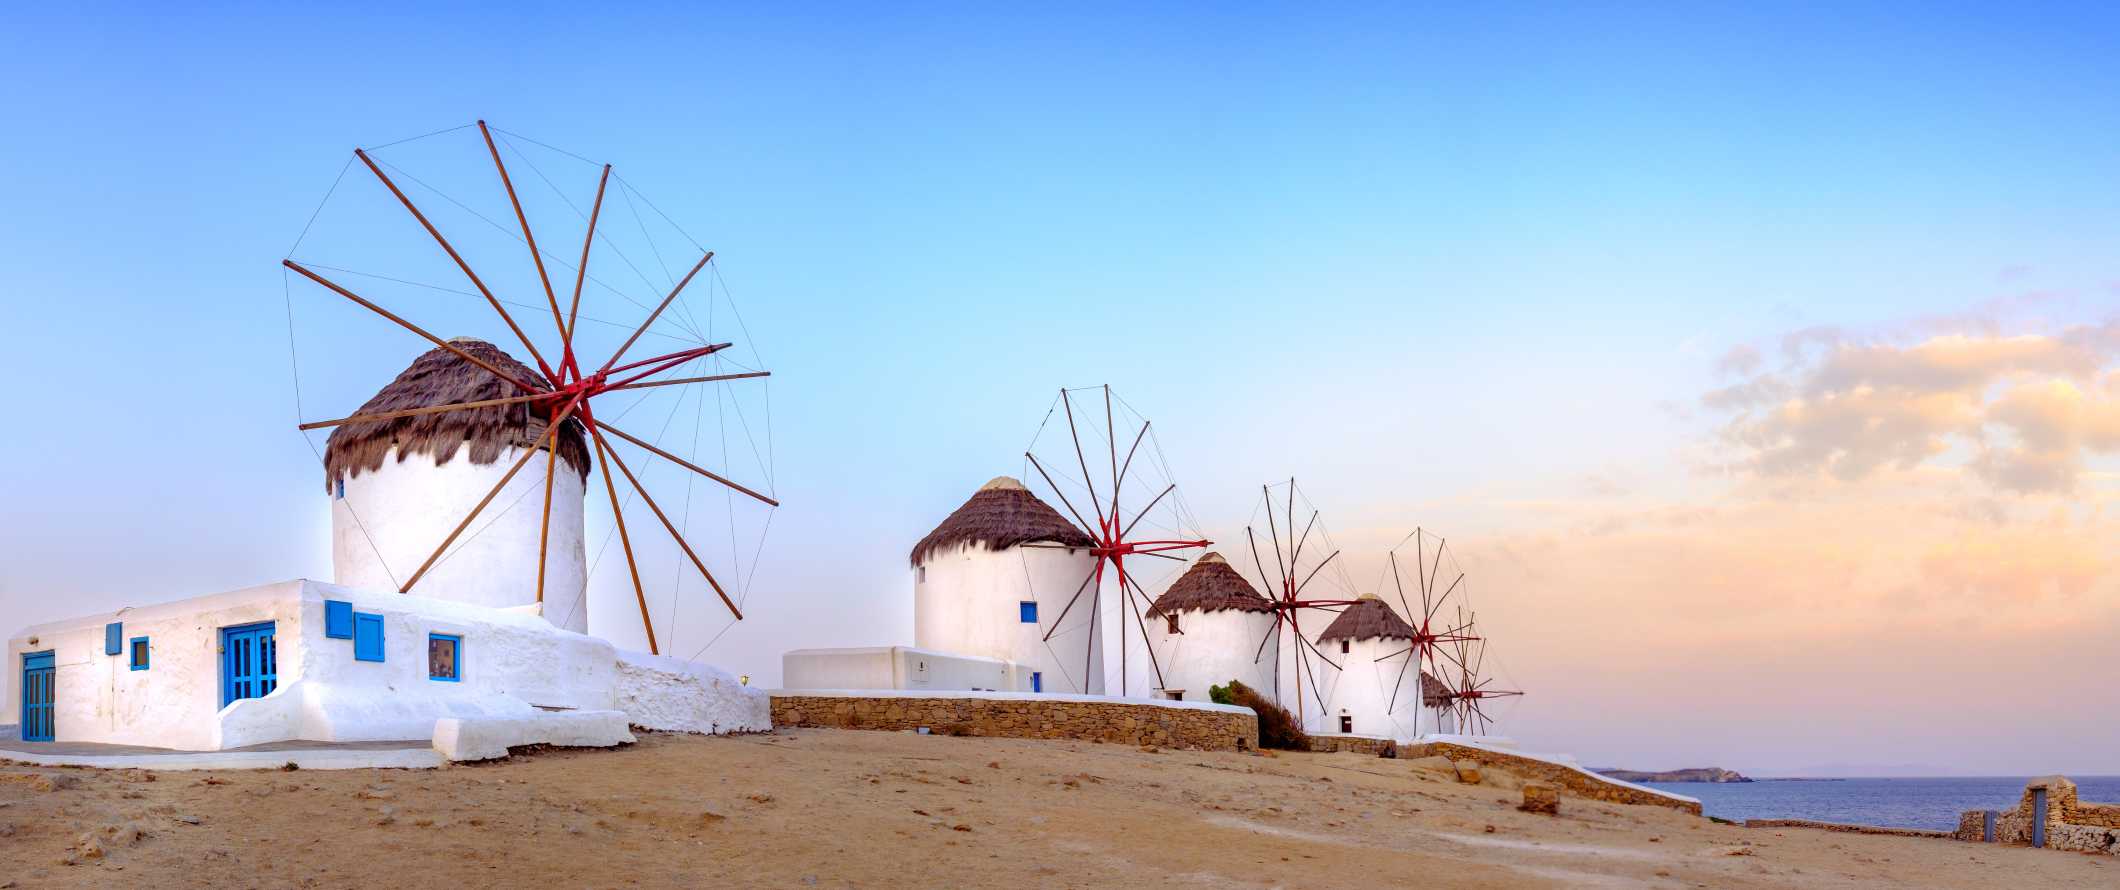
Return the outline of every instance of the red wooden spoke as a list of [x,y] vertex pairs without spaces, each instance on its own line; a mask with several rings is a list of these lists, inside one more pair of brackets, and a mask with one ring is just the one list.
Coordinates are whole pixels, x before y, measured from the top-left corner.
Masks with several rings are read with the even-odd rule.
[[706,251],[702,257],[675,286],[665,298],[631,336],[627,339],[598,372],[599,376],[610,371],[638,339],[657,319],[667,307],[685,288],[693,278],[714,256],[714,251]]
[[688,360],[717,352],[732,345],[728,342],[689,349],[636,361],[607,369],[602,372],[606,377],[648,365],[667,362],[674,360]]
[[[741,611],[692,549],[682,533],[667,517],[615,450],[606,443],[605,452],[618,467],[632,486],[678,544],[706,581],[738,620],[743,618]],[[591,433],[601,440],[602,433],[592,426]]]
[[[543,289],[547,296],[557,329],[564,341],[567,333],[567,326],[561,314],[541,253],[537,247],[531,227],[524,212],[511,178],[484,120],[478,120],[477,124],[505,188],[529,249]],[[560,374],[564,374],[566,357],[563,353]],[[554,375],[554,370],[547,368],[548,376]],[[556,381],[564,378],[555,376]]]
[[644,382],[609,385],[605,387],[605,391],[613,391],[699,383],[717,382],[742,379],[770,377],[770,372],[764,371],[748,372]]
[[591,247],[594,241],[601,205],[612,167],[607,163],[602,169],[596,196],[588,222],[569,311],[562,331],[565,344],[565,352],[563,359],[567,371],[577,380],[580,376],[578,360],[573,350],[573,338],[584,281]]
[[1071,408],[1071,403],[1068,392],[1063,388],[1060,395],[1069,425],[1072,442],[1083,476],[1083,481],[1089,493],[1088,498],[1098,518],[1098,528],[1102,528],[1105,522],[1102,505],[1094,487],[1094,481],[1086,467],[1086,458],[1082,449]]
[[594,426],[611,433],[670,461],[709,478],[739,492],[772,506],[779,506],[779,501],[696,465],[648,442],[614,427],[599,420],[590,420]]
[[629,534],[624,521],[622,507],[616,492],[603,439],[599,436],[592,436],[592,441],[612,509],[631,577],[651,654],[659,654],[658,647],[632,547]]
[[1049,641],[1081,595],[1088,587],[1091,582],[1101,577],[1102,557],[1095,559],[1094,565],[1074,594],[1063,608],[1062,612],[1054,620],[1052,628],[1046,631],[1042,641]]
[[553,492],[558,447],[552,447],[547,449],[548,455],[540,532],[536,600],[541,606],[544,601],[544,594]]
[[1066,493],[1053,482],[1052,478],[1033,454],[1026,452],[1025,456],[1056,494],[1082,527],[1087,528],[1092,527],[1072,505],[1071,500],[1067,498]]
[[406,195],[363,150],[356,149],[355,153],[456,263],[530,353],[547,379],[552,381],[557,385],[560,379],[529,338],[517,324],[511,315],[450,243]]
[[292,260],[283,260],[283,265],[432,342],[438,346],[514,385],[523,391],[537,395],[549,395],[551,390],[530,384],[499,368],[432,334]]
[[[653,364],[649,368],[622,379],[615,384],[606,384],[604,388],[608,389],[612,386],[630,384],[675,368],[695,359],[709,355],[728,347],[729,343],[716,345],[672,354],[642,364]],[[607,377],[611,372],[606,372],[599,377]]]

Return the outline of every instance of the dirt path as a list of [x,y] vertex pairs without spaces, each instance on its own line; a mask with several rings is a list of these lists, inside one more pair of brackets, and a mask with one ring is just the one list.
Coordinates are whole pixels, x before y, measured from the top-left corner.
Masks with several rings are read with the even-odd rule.
[[1442,763],[1385,760],[1348,754],[1267,756],[1143,751],[1117,746],[804,729],[735,739],[652,735],[621,751],[547,751],[494,764],[419,771],[157,773],[0,767],[0,888],[132,886],[969,887],[1850,887],[2120,886],[2120,860],[1920,839],[1737,829],[1667,810],[1564,799],[1559,818],[1518,813],[1513,779],[1495,774],[1481,787],[1455,784]]

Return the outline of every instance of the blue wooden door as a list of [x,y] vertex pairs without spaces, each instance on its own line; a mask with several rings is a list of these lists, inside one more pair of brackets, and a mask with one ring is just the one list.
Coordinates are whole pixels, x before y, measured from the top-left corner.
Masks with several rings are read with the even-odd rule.
[[222,648],[223,707],[237,700],[266,696],[276,688],[276,642],[274,636],[275,625],[271,621],[221,629]]
[[54,657],[51,651],[24,654],[22,690],[21,738],[25,741],[54,741],[54,722],[55,680]]

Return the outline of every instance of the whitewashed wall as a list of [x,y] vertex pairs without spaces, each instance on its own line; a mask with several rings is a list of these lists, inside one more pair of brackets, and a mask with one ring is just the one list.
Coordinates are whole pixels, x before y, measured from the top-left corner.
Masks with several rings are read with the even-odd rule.
[[1415,739],[1424,728],[1432,731],[1433,712],[1420,706],[1418,665],[1407,667],[1403,683],[1399,683],[1399,671],[1411,655],[1399,655],[1378,663],[1377,659],[1406,648],[1407,640],[1375,638],[1349,641],[1350,652],[1341,654],[1338,641],[1318,644],[1327,657],[1342,666],[1337,670],[1327,664],[1317,664],[1318,682],[1325,692],[1323,707],[1316,713],[1307,731],[1318,734],[1338,734],[1342,715],[1353,716],[1353,735],[1387,737],[1405,740]]
[[[58,739],[209,751],[291,739],[326,741],[428,740],[438,718],[529,718],[540,706],[589,710],[626,710],[632,723],[655,729],[708,732],[770,729],[769,703],[763,690],[744,687],[723,671],[674,659],[621,652],[605,640],[560,630],[525,609],[510,610],[305,581],[294,581],[29,628],[8,641],[8,712],[19,714],[22,652],[53,650],[57,664],[55,723]],[[220,707],[220,628],[268,620],[276,622],[279,686],[273,694]],[[356,661],[353,640],[324,637],[326,599],[349,601],[356,611],[384,616],[385,661]],[[103,656],[105,623],[125,621],[124,636],[151,636],[151,669],[130,672],[124,655]],[[462,636],[459,683],[428,677],[427,645],[430,632]]]
[[[152,606],[131,608],[23,629],[8,641],[5,669],[8,723],[20,716],[23,653],[50,650],[54,653],[55,726],[58,739],[201,750],[216,750],[221,690],[219,628],[265,621],[278,622],[280,684],[300,680],[303,668],[291,652],[302,630],[301,581],[291,581]],[[139,636],[149,636],[150,668],[132,672],[127,653],[105,655],[105,624],[122,621],[123,643]]]
[[[1093,592],[1087,591],[1062,621],[1061,613],[1096,562],[1088,549],[1025,547],[994,551],[977,544],[936,551],[915,572],[915,648],[1015,662],[1023,674],[1022,687],[1029,687],[1029,671],[1042,672],[1044,692],[1105,693],[1103,633],[1091,634]],[[1032,599],[1039,603],[1039,624],[1020,622],[1019,602]],[[1047,642],[1043,636],[1057,621],[1061,629]]]
[[858,648],[792,650],[783,655],[783,687],[789,689],[895,690],[1030,691],[1028,673],[1009,661],[905,647],[870,647]]
[[[522,451],[508,448],[494,464],[479,466],[470,462],[467,443],[449,462],[439,464],[429,455],[415,454],[400,462],[394,450],[378,470],[362,472],[345,480],[345,497],[332,499],[334,581],[346,587],[395,592],[504,475]],[[411,592],[425,596],[499,608],[537,603],[537,553],[543,523],[545,456],[540,451],[509,483]],[[554,626],[588,633],[583,507],[584,479],[562,459],[555,474],[543,613]]]
[[1162,616],[1151,616],[1146,620],[1149,639],[1164,677],[1164,690],[1183,690],[1183,701],[1209,701],[1208,688],[1235,679],[1270,696],[1274,689],[1274,664],[1278,651],[1268,637],[1274,626],[1274,614],[1229,609],[1209,612],[1186,610],[1179,613],[1180,634],[1168,633],[1168,623]]

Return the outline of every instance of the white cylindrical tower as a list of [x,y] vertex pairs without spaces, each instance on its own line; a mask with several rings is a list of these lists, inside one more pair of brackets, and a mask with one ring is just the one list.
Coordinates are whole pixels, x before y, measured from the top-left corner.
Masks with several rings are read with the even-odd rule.
[[1237,680],[1271,698],[1275,690],[1274,669],[1281,650],[1269,638],[1275,631],[1274,607],[1218,553],[1207,552],[1163,593],[1144,617],[1148,638],[1164,680],[1160,694],[1188,701],[1209,701],[1209,687]]
[[1412,653],[1401,653],[1412,641],[1415,630],[1388,605],[1374,594],[1365,593],[1338,615],[1314,641],[1325,657],[1340,666],[1319,665],[1321,681],[1328,683],[1321,724],[1307,727],[1314,734],[1343,734],[1411,740],[1419,733],[1424,705],[1420,665],[1406,665]]
[[[588,455],[582,426],[572,418],[559,431],[542,601],[536,589],[543,522],[546,453],[538,444],[549,422],[540,409],[522,403],[343,425],[334,429],[325,452],[327,491],[332,500],[334,579],[339,585],[398,591],[528,448],[540,448],[408,593],[498,608],[541,605],[541,613],[554,625],[581,633],[588,630],[583,512]],[[439,347],[424,354],[354,414],[371,414],[521,395],[515,386]],[[524,380],[541,380],[537,373],[485,341],[459,337],[451,344]]]
[[[1101,629],[1091,630],[1097,611],[1093,592],[1082,586],[1095,566],[1094,541],[1013,478],[999,476],[986,484],[914,547],[910,556],[914,573],[915,647],[948,653],[1002,659],[1018,663],[1023,690],[1103,694],[1104,674]],[[1067,606],[1078,590],[1082,593],[1071,609]]]

